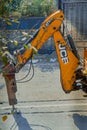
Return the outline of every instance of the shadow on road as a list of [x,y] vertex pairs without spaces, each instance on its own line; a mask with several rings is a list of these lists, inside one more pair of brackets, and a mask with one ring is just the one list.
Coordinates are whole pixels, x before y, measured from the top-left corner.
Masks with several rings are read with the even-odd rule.
[[29,124],[27,120],[25,120],[27,119],[23,117],[21,112],[17,112],[19,113],[15,112],[13,115],[14,118],[16,123],[17,123],[18,130],[32,130],[32,129]]
[[87,130],[87,116],[85,116],[77,114],[73,114],[73,117],[75,125],[80,129],[78,130]]
[[42,125],[38,124],[28,124],[30,123],[26,120],[27,119],[23,117],[21,112],[15,112],[13,115],[13,116],[15,120],[15,124],[14,122],[10,129],[11,130],[16,129],[14,128],[18,127],[18,130],[34,130],[29,126],[32,126],[35,130],[35,128],[38,129],[51,130],[53,130],[47,126]]

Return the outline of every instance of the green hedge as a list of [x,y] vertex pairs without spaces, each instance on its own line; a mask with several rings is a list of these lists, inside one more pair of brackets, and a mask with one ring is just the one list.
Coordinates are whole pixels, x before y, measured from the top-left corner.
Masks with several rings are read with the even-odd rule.
[[0,15],[1,17],[6,16],[7,16],[7,17],[12,15],[13,16],[46,16],[50,14],[55,10],[57,9],[57,6],[56,1],[58,0],[4,0],[0,1]]
[[25,16],[25,15],[28,16],[46,16],[50,14],[55,10],[57,9],[55,0],[31,0],[33,1],[29,0],[25,0],[21,2],[20,9],[21,14]]

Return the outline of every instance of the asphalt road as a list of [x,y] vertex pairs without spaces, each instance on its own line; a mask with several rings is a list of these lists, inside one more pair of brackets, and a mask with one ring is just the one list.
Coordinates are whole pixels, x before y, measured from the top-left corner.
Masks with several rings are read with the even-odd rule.
[[[48,61],[46,61],[45,56],[43,59],[39,59],[33,60],[34,66],[34,75],[33,79],[28,82],[24,83],[17,83],[17,86],[18,90],[16,96],[17,96],[18,104],[14,107],[16,107],[16,110],[13,115],[11,112],[11,106],[9,106],[8,101],[4,80],[2,76],[0,76],[0,130],[87,130],[87,98],[85,93],[81,91],[82,90],[72,92],[69,94],[65,94],[62,89],[60,82],[60,75],[59,66],[55,58],[49,58],[48,56]],[[16,75],[16,78],[19,79],[26,75],[28,68],[28,63],[20,72],[20,73]],[[32,69],[28,78],[28,79],[31,78],[32,74]],[[44,58],[44,62],[42,62],[43,60]]]

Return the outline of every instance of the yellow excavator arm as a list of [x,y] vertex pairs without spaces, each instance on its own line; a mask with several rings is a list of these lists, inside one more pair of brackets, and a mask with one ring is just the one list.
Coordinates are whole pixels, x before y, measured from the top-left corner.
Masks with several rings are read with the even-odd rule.
[[79,59],[74,55],[72,51],[67,44],[62,35],[60,31],[61,24],[62,24],[64,19],[64,15],[62,11],[58,10],[60,11],[57,11],[49,16],[42,24],[40,28],[37,32],[36,36],[32,39],[31,43],[27,43],[27,48],[23,55],[18,54],[18,61],[17,68],[19,64],[20,66],[25,64],[28,59],[29,61],[29,59],[32,55],[33,54],[33,50],[34,50],[38,51],[48,39],[52,36],[54,37],[54,41],[55,45],[58,58],[59,64],[60,64],[61,80],[64,91],[67,92],[71,91],[73,88],[73,84],[76,78],[75,76],[75,72],[77,68],[79,63]]
[[59,31],[58,31],[54,33],[54,38],[56,50],[57,54],[60,67],[60,72],[61,76],[60,74],[61,78],[61,82],[63,89],[65,92],[69,92],[73,90],[74,88],[74,83],[76,80],[76,75],[75,71],[76,71],[79,65],[79,59],[75,56],[71,50],[71,48],[67,45],[65,40],[64,39],[62,35]]
[[[72,39],[70,35],[71,34],[67,34],[67,40],[65,40],[65,39],[61,32],[61,26],[63,23],[64,19],[64,15],[62,11],[60,10],[58,10],[46,18],[42,24],[41,25],[41,26],[32,37],[32,38],[27,41],[22,48],[23,50],[24,48],[24,52],[21,55],[21,49],[17,50],[15,56],[13,57],[9,54],[6,53],[6,54],[8,61],[3,68],[4,68],[3,75],[5,79],[7,87],[8,96],[9,100],[9,104],[13,106],[14,108],[14,106],[17,102],[16,98],[15,93],[17,90],[15,77],[15,73],[19,71],[27,62],[33,55],[34,51],[36,51],[36,53],[51,36],[52,38],[53,36],[55,45],[57,56],[58,56],[58,60],[60,67],[60,71],[61,83],[64,91],[67,93],[71,91],[80,89],[81,87],[85,92],[87,91],[86,86],[87,88],[87,81],[86,79],[87,73],[85,74],[83,73],[86,69],[84,67],[84,71],[83,71],[82,67],[81,69],[79,69],[80,63],[80,59],[78,55]],[[86,64],[85,66],[87,66]],[[87,57],[86,58],[87,60]]]
[[42,24],[40,28],[36,33],[34,37],[33,37],[31,41],[28,41],[28,43],[26,43],[27,48],[23,55],[18,55],[18,60],[19,64],[26,63],[27,59],[28,61],[29,59],[33,53],[34,50],[37,50],[38,51],[48,39],[52,36],[53,36],[54,33],[58,30],[59,30],[60,27],[64,19],[64,15],[62,11],[56,11],[56,12],[52,14],[48,17],[47,18]]

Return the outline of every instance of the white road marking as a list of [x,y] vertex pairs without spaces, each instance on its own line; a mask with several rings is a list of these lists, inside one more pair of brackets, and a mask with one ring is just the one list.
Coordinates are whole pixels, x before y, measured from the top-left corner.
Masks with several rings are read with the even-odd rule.
[[[51,104],[37,105],[25,105],[23,106],[24,105],[21,106],[17,105],[14,107],[19,108],[43,108],[56,107],[64,107],[77,106],[87,106],[87,103],[74,103],[70,104]],[[9,109],[13,107],[10,106],[6,106],[4,107],[0,107],[0,109],[4,110],[5,109]]]

